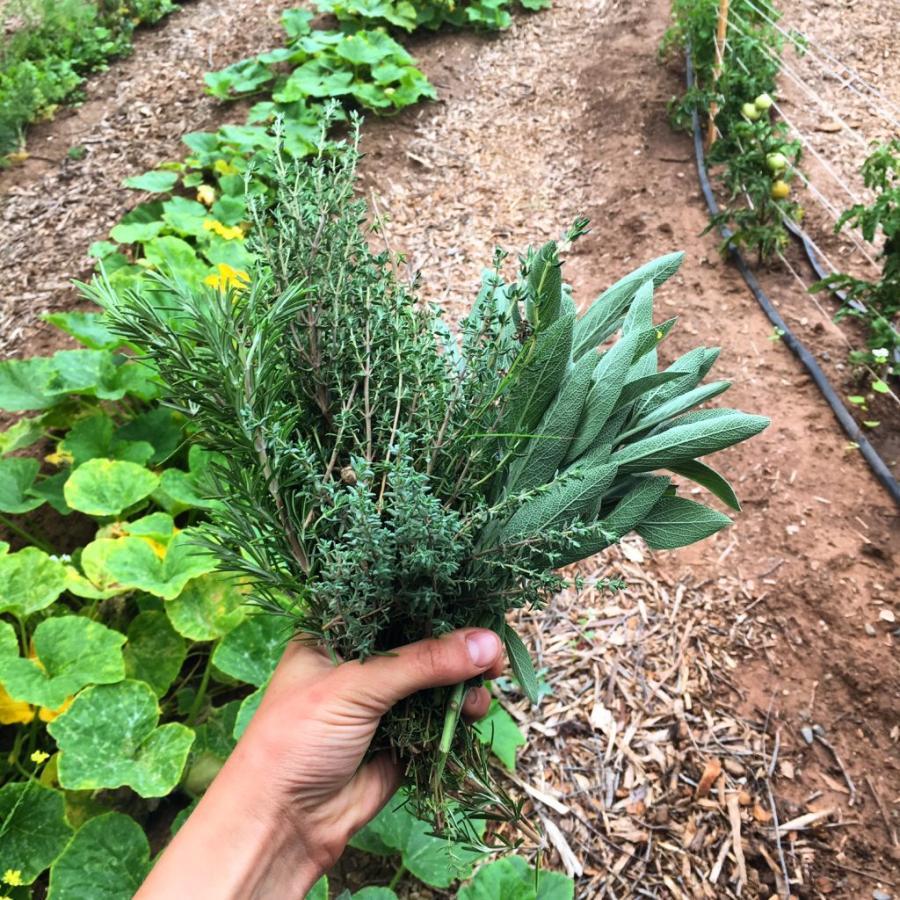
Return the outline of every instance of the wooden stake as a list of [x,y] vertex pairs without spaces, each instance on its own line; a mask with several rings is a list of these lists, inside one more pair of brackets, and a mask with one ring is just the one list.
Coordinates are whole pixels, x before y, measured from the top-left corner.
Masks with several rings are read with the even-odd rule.
[[[716,59],[713,71],[713,86],[715,87],[720,76],[724,57],[724,48],[727,35],[727,29],[729,6],[729,0],[720,0],[717,26],[716,47]],[[710,106],[708,127],[706,139],[706,148],[708,151],[716,136],[715,119],[718,109],[717,105],[714,100]]]

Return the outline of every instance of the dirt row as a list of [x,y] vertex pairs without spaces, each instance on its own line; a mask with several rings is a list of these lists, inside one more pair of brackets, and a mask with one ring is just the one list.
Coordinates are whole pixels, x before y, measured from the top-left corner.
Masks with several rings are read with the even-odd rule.
[[[868,897],[877,885],[889,885],[900,859],[890,831],[897,831],[900,775],[896,713],[900,691],[896,644],[898,534],[895,509],[841,432],[814,386],[781,342],[733,269],[720,259],[714,236],[700,236],[707,222],[687,137],[670,131],[665,103],[679,89],[679,74],[660,66],[655,52],[669,15],[665,0],[556,0],[553,10],[517,19],[514,29],[500,36],[448,35],[416,37],[410,46],[439,91],[440,101],[391,118],[370,120],[365,125],[363,183],[389,217],[388,240],[422,275],[425,297],[443,303],[452,319],[465,309],[497,242],[513,250],[560,233],[578,213],[591,217],[592,233],[577,244],[564,269],[583,304],[638,263],[675,248],[688,253],[683,269],[659,295],[659,315],[681,317],[662,354],[671,358],[698,344],[722,347],[717,376],[735,381],[726,404],[770,416],[773,424],[762,436],[723,455],[718,465],[734,482],[745,507],[733,528],[694,548],[649,557],[643,563],[655,578],[703,582],[738,578],[744,586],[747,609],[766,621],[776,637],[731,675],[741,709],[774,717],[786,746],[800,748],[803,765],[779,781],[779,792],[796,803],[818,792],[814,805],[841,810],[843,822],[820,860],[833,897]],[[179,154],[179,134],[225,121],[234,113],[203,98],[198,89],[200,73],[274,43],[281,3],[227,4],[198,0],[138,41],[134,56],[91,83],[87,105],[34,133],[28,165],[0,177],[0,217],[3,221],[7,354],[36,353],[58,345],[60,337],[41,328],[34,313],[75,304],[67,279],[87,274],[84,252],[135,200],[117,187],[122,178]],[[819,353],[845,354],[839,333],[788,276],[769,272],[765,287],[786,313],[817,337]],[[802,727],[821,725],[857,788],[853,807],[834,758],[817,745],[802,751]],[[72,143],[90,148],[82,162],[63,159]]]

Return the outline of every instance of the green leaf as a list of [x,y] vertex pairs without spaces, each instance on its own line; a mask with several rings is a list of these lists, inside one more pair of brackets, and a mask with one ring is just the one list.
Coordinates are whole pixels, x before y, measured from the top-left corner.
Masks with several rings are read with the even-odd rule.
[[613,541],[618,540],[634,529],[645,518],[661,499],[670,484],[670,478],[663,476],[642,476],[637,479],[637,484],[619,500],[614,509],[598,523],[598,527],[607,532]]
[[233,736],[235,740],[239,740],[248,726],[251,719],[259,707],[265,693],[266,685],[263,685],[245,698],[241,703],[234,725]]
[[561,873],[531,868],[522,857],[509,856],[488,863],[480,867],[471,881],[461,886],[457,894],[457,900],[574,900],[574,881]]
[[55,371],[52,360],[40,356],[22,360],[13,359],[0,362],[0,409],[10,412],[45,409],[53,405],[57,399],[47,387]]
[[872,390],[878,393],[889,393],[890,389],[887,383],[881,379],[876,379],[871,383]]
[[43,499],[30,496],[28,493],[34,482],[40,467],[38,460],[31,458],[1,458],[0,463],[0,512],[15,514],[22,514],[35,509],[43,503]]
[[554,527],[569,525],[583,517],[589,517],[595,513],[605,492],[612,483],[617,471],[616,465],[602,465],[594,468],[587,468],[565,474],[553,482],[549,490],[523,503],[504,526],[501,532],[501,540],[507,540],[520,537],[541,535]]
[[60,751],[58,767],[60,785],[68,790],[91,790],[129,786],[142,797],[161,797],[171,792],[179,782],[194,736],[192,730],[175,721],[158,727],[160,713],[155,694],[150,686],[140,681],[126,680],[115,684],[89,687],[76,697],[70,708],[48,725],[48,730],[58,744]]
[[313,886],[306,896],[305,900],[328,900],[329,896],[329,884],[327,876],[323,875]]
[[526,739],[508,712],[504,710],[497,700],[492,700],[489,710],[486,716],[474,724],[473,728],[480,741],[484,744],[489,746],[491,750],[510,772],[515,770],[517,748],[526,744]]
[[48,900],[131,900],[150,871],[150,846],[141,826],[128,816],[117,812],[110,812],[91,819],[84,824],[51,868]]
[[4,431],[0,433],[0,455],[5,455],[31,446],[39,441],[45,433],[44,417],[39,416],[35,417],[24,417]]
[[148,683],[159,697],[163,696],[178,676],[186,656],[185,640],[173,629],[164,611],[148,610],[140,613],[133,619],[128,628],[128,642],[124,650],[125,668],[127,677]]
[[206,273],[206,267],[195,248],[181,238],[171,235],[165,235],[154,239],[144,244],[145,257],[152,266],[169,275],[177,281],[191,287],[198,287]]
[[539,684],[531,657],[526,647],[517,633],[509,624],[504,622],[501,632],[501,636],[504,642],[508,658],[516,678],[524,693],[532,704],[536,704],[540,696]]
[[659,258],[641,267],[623,278],[600,295],[576,324],[573,343],[573,355],[576,360],[586,352],[596,347],[610,333],[607,329],[609,325],[619,319],[628,307],[641,285],[649,279],[653,284],[654,288],[658,287],[677,271],[684,257],[684,253],[676,252]]
[[164,221],[144,222],[119,223],[110,230],[110,237],[119,244],[145,243],[151,241],[159,235],[165,226]]
[[56,710],[70,697],[89,684],[108,684],[123,680],[125,673],[122,646],[125,642],[125,636],[83,616],[69,615],[46,619],[38,624],[33,634],[34,657],[21,658],[13,627],[5,622],[0,623],[0,680],[13,699]]
[[259,687],[267,682],[284,650],[286,643],[292,635],[291,624],[286,617],[269,613],[261,612],[247,617],[224,636],[213,652],[213,663],[219,671],[237,680]]
[[220,505],[219,501],[209,496],[212,486],[209,479],[210,462],[217,455],[204,450],[197,444],[191,446],[189,453],[189,472],[174,468],[168,468],[163,471],[158,489],[153,498],[164,508],[174,516],[190,508],[212,509]]
[[532,303],[534,307],[534,317],[529,315],[529,320],[533,322],[537,330],[542,330],[555,321],[559,315],[562,299],[561,266],[556,243],[551,241],[546,244],[536,253],[528,276],[529,296],[526,302],[526,311]]
[[72,465],[77,468],[91,459],[100,458],[122,460],[140,465],[147,464],[155,452],[153,446],[145,441],[127,441],[114,436],[115,424],[109,416],[102,412],[98,412],[76,422],[60,444],[60,449],[73,457]]
[[44,313],[41,318],[70,335],[87,348],[97,350],[114,350],[122,346],[124,341],[109,330],[105,322],[105,313],[78,311]]
[[[433,887],[448,888],[455,880],[469,877],[474,864],[483,854],[460,845],[431,835],[432,825],[417,819],[402,804],[402,796],[398,794],[387,803],[380,813],[350,840],[351,846],[364,848],[370,846],[385,848],[402,855],[402,862],[415,877]],[[479,832],[483,834],[484,823],[473,822]]]
[[398,900],[398,895],[391,889],[387,887],[373,886],[367,886],[356,892],[351,895],[351,900]]
[[705,488],[727,505],[736,511],[741,509],[740,503],[733,489],[726,479],[713,469],[697,460],[691,460],[672,467],[671,471],[691,480]]
[[53,475],[42,478],[34,483],[29,490],[29,494],[46,502],[59,514],[65,516],[69,515],[72,511],[65,501],[63,491],[64,485],[70,474],[69,468],[65,468]]
[[27,547],[19,552],[0,556],[0,612],[8,612],[21,619],[52,604],[66,588],[66,572],[64,564],[35,547]]
[[130,188],[151,193],[165,193],[173,190],[178,180],[178,173],[169,171],[150,171],[138,176],[134,176],[124,180],[123,185]]
[[663,371],[665,372],[655,372],[637,377],[626,382],[613,409],[614,412],[629,405],[635,400],[653,389],[668,382],[681,377],[684,373]]
[[215,640],[225,635],[237,626],[245,618],[246,588],[229,575],[208,574],[191,580],[177,596],[165,604],[165,611],[177,632],[190,640],[199,641]]
[[500,430],[509,433],[530,433],[540,421],[549,404],[557,392],[569,364],[572,339],[573,317],[567,316],[557,321],[526,344],[513,364],[509,377],[511,381]]
[[557,394],[548,407],[536,431],[536,438],[526,439],[523,453],[510,468],[505,489],[507,496],[517,491],[526,491],[551,481],[574,439],[589,390],[596,361],[591,355],[585,354],[571,370]]
[[676,396],[656,406],[637,420],[632,427],[620,435],[620,441],[624,442],[628,438],[640,432],[655,426],[721,394],[730,387],[730,382],[720,381],[698,387]]
[[632,363],[638,339],[636,335],[629,335],[618,340],[609,351],[605,353],[596,366],[593,377],[593,385],[586,398],[575,438],[571,443],[564,458],[565,463],[571,462],[579,458],[595,444],[598,436],[612,413],[623,388]]
[[64,493],[66,501],[71,508],[92,516],[110,516],[117,515],[152,493],[159,483],[159,476],[143,467],[131,462],[97,458],[89,460],[75,470],[66,483]]
[[23,884],[30,885],[62,853],[72,834],[72,829],[65,818],[65,804],[62,794],[35,781],[5,783],[0,791],[0,872],[19,871]]
[[185,529],[177,534],[165,549],[152,539],[138,536],[128,536],[120,538],[100,538],[87,545],[82,552],[81,562],[85,575],[94,586],[104,591],[116,588],[119,592],[135,589],[142,590],[170,601],[180,594],[190,580],[214,570],[216,566],[215,559],[196,544],[196,533],[191,529]]
[[769,423],[768,418],[736,412],[714,418],[694,421],[687,424],[677,424],[661,432],[621,448],[612,455],[611,462],[618,464],[622,473],[649,471],[661,468],[670,468],[674,465],[726,448],[760,433]]
[[205,233],[204,222],[209,216],[207,209],[202,203],[179,196],[174,196],[163,204],[163,220],[170,229],[180,236],[202,237]]
[[727,516],[693,501],[678,497],[664,496],[636,529],[652,549],[673,549],[697,542],[732,524]]
[[139,415],[121,427],[116,433],[116,438],[120,440],[150,443],[155,449],[155,454],[149,461],[150,465],[157,466],[169,458],[182,444],[185,440],[183,420],[178,413],[165,407],[158,407]]

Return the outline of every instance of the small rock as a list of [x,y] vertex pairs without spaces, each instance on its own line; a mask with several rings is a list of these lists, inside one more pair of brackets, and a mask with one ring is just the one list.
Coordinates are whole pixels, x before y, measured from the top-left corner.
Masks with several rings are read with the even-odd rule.
[[812,728],[808,726],[803,726],[801,729],[801,735],[806,744],[811,745],[814,741],[814,733]]
[[875,628],[872,624],[868,622],[864,624],[864,629],[867,635],[874,637],[877,633]]
[[897,620],[893,611],[889,609],[882,609],[879,613],[879,619],[889,623],[893,623]]
[[892,895],[886,892],[879,889],[875,889],[872,893],[873,900],[892,900]]

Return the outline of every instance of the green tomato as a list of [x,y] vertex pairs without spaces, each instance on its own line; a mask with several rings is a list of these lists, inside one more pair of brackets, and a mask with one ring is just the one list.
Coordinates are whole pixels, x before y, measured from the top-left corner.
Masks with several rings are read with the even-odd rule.
[[788,162],[787,158],[781,152],[774,152],[767,155],[766,160],[767,166],[772,173],[775,174],[782,172],[787,166]]
[[766,111],[770,109],[774,102],[772,98],[767,93],[763,93],[756,98],[753,105],[760,111]]
[[743,116],[750,121],[757,121],[760,117],[760,112],[754,104],[749,102],[743,104],[741,110]]

